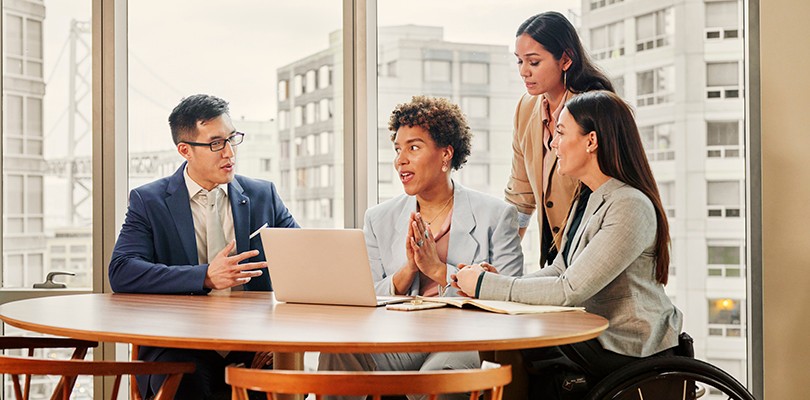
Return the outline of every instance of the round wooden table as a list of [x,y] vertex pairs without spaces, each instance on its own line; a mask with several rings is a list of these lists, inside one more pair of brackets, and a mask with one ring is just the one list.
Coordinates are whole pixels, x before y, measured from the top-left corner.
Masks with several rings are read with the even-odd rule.
[[[504,315],[474,309],[442,308],[407,312],[387,310],[383,308],[278,303],[270,292],[233,292],[223,295],[196,296],[182,295],[104,294],[69,295],[22,300],[0,305],[0,320],[19,328],[42,333],[95,341],[167,347],[220,350],[274,351],[274,369],[303,369],[303,353],[307,351],[334,352],[391,352],[480,351],[509,350],[560,345],[588,340],[596,337],[609,326],[607,320],[599,316],[579,311],[546,314]],[[503,398],[524,398],[521,392],[510,394],[518,385],[509,385]]]
[[182,295],[94,294],[59,296],[23,300],[0,305],[0,319],[15,327],[43,333],[96,341],[129,343],[153,346],[221,350],[266,351],[297,353],[308,351],[333,352],[418,352],[481,350],[503,350],[550,346],[584,341],[598,336],[609,325],[603,317],[583,312],[571,312],[523,315],[505,315],[471,309],[460,309],[453,307],[407,312],[387,310],[383,308],[278,303],[269,292],[233,292],[228,295],[193,296]]

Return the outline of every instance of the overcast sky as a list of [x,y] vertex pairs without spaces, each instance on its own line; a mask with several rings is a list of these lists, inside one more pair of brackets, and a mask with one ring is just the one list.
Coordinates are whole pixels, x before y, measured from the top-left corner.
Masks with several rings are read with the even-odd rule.
[[[328,33],[342,27],[341,1],[293,1],[237,0],[229,2],[218,0],[131,0],[129,4],[129,93],[130,151],[137,151],[172,148],[166,119],[172,108],[182,97],[196,93],[214,94],[230,101],[233,119],[267,120],[275,117],[276,68],[328,47]],[[378,19],[380,26],[412,24],[443,26],[446,41],[514,45],[514,32],[518,25],[529,16],[546,10],[556,10],[566,14],[571,10],[578,14],[580,0],[517,1],[513,0],[444,0],[379,0]],[[46,156],[57,157],[64,154],[67,126],[68,50],[58,57],[66,42],[71,19],[90,20],[90,1],[46,0],[45,41],[45,74],[47,86],[45,118]],[[77,152],[89,154],[90,138]]]

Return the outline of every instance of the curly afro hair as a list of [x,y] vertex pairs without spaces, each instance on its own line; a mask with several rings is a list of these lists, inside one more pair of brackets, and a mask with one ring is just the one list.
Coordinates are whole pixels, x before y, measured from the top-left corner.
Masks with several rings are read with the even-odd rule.
[[414,96],[410,102],[399,104],[393,111],[389,120],[390,140],[394,142],[398,129],[402,126],[414,127],[418,126],[429,132],[431,137],[438,147],[453,146],[453,157],[451,163],[452,168],[458,170],[465,164],[470,153],[472,134],[466,120],[459,106],[444,98],[439,98],[423,96]]

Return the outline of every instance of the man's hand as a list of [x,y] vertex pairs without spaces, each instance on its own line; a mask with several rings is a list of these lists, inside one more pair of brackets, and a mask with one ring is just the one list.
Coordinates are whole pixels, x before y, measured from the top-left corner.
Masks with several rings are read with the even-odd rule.
[[204,283],[205,288],[221,290],[248,283],[251,278],[261,276],[263,271],[250,271],[266,267],[266,262],[261,262],[238,264],[242,261],[258,255],[258,250],[251,250],[232,256],[228,256],[235,246],[235,241],[231,241],[224,249],[217,253],[213,260],[209,260],[209,264]]

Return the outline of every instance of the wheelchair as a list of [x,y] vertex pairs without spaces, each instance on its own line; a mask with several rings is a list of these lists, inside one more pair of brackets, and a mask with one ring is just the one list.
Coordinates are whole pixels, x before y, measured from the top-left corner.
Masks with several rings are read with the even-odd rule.
[[617,370],[600,381],[587,393],[585,400],[690,400],[698,398],[705,399],[756,400],[741,383],[724,371],[708,363],[693,358],[681,356],[659,357],[640,360]]

